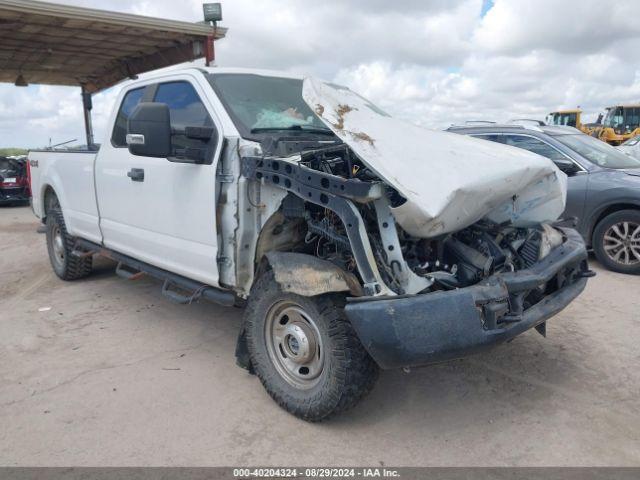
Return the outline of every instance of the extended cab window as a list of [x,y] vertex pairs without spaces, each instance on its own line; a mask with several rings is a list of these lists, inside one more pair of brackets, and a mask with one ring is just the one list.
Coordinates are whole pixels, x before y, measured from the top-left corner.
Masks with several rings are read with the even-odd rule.
[[[172,136],[172,147],[178,157],[184,156],[187,149],[202,149],[206,146],[202,139],[188,138],[183,134],[178,133],[189,127],[213,127],[213,122],[204,105],[194,88],[190,83],[182,81],[159,84],[153,102],[168,104],[170,110],[171,128],[175,132]],[[212,140],[208,143],[215,144]],[[214,148],[215,145],[208,145]]]
[[126,147],[127,122],[132,112],[141,100],[144,92],[144,87],[128,91],[124,97],[117,115],[112,135],[112,144],[117,147]]
[[529,136],[511,135],[504,135],[503,140],[504,144],[521,148],[540,155],[550,159],[553,161],[566,159],[566,156],[551,146],[540,140]]

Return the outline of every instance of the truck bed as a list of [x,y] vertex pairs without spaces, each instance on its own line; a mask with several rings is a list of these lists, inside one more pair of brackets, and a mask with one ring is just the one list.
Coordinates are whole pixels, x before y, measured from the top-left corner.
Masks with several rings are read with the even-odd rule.
[[102,242],[102,236],[100,232],[98,210],[94,182],[94,170],[97,151],[69,150],[31,150],[28,155],[31,174],[32,203],[35,215],[42,219],[45,215],[45,208],[46,194],[49,188],[53,188],[57,195],[61,205],[67,229],[71,235],[82,237],[95,242]]

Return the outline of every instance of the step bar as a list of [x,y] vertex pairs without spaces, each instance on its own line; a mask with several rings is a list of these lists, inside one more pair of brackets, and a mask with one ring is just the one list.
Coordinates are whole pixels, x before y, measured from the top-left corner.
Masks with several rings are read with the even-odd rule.
[[[182,276],[151,265],[84,239],[77,239],[74,254],[82,256],[94,254],[108,258],[118,262],[115,273],[122,278],[129,280],[136,280],[145,274],[163,281],[162,294],[175,303],[190,304],[202,298],[224,306],[233,306],[237,303],[235,294]],[[176,288],[189,294],[177,293]]]

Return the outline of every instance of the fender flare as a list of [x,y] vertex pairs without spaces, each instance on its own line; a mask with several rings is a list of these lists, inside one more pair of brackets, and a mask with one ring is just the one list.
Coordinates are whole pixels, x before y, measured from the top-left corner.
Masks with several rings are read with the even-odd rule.
[[[46,217],[46,200],[45,195],[47,190],[51,189],[57,198],[64,217],[64,212],[67,206],[65,191],[64,191],[62,179],[60,177],[59,173],[55,172],[50,176],[47,171],[47,175],[44,175],[41,183],[38,201],[41,214],[44,220]],[[67,220],[65,217],[65,223]]]

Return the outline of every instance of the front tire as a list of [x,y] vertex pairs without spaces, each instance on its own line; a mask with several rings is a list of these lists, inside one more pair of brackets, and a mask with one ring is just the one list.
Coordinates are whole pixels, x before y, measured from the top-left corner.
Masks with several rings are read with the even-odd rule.
[[372,389],[378,375],[378,367],[362,346],[343,310],[344,298],[336,293],[312,297],[305,297],[282,291],[276,282],[272,271],[268,271],[257,280],[252,290],[245,313],[245,330],[252,366],[268,393],[283,409],[304,420],[314,422],[320,421],[354,406]]
[[594,252],[598,260],[608,269],[616,272],[630,274],[640,274],[640,210],[621,210],[607,216],[599,222],[594,230],[592,244]]
[[47,212],[46,225],[46,239],[49,258],[53,269],[57,276],[64,280],[75,280],[88,276],[92,270],[92,256],[81,257],[73,254],[74,248],[74,242],[72,237],[68,234],[62,213],[59,209],[53,209]]

